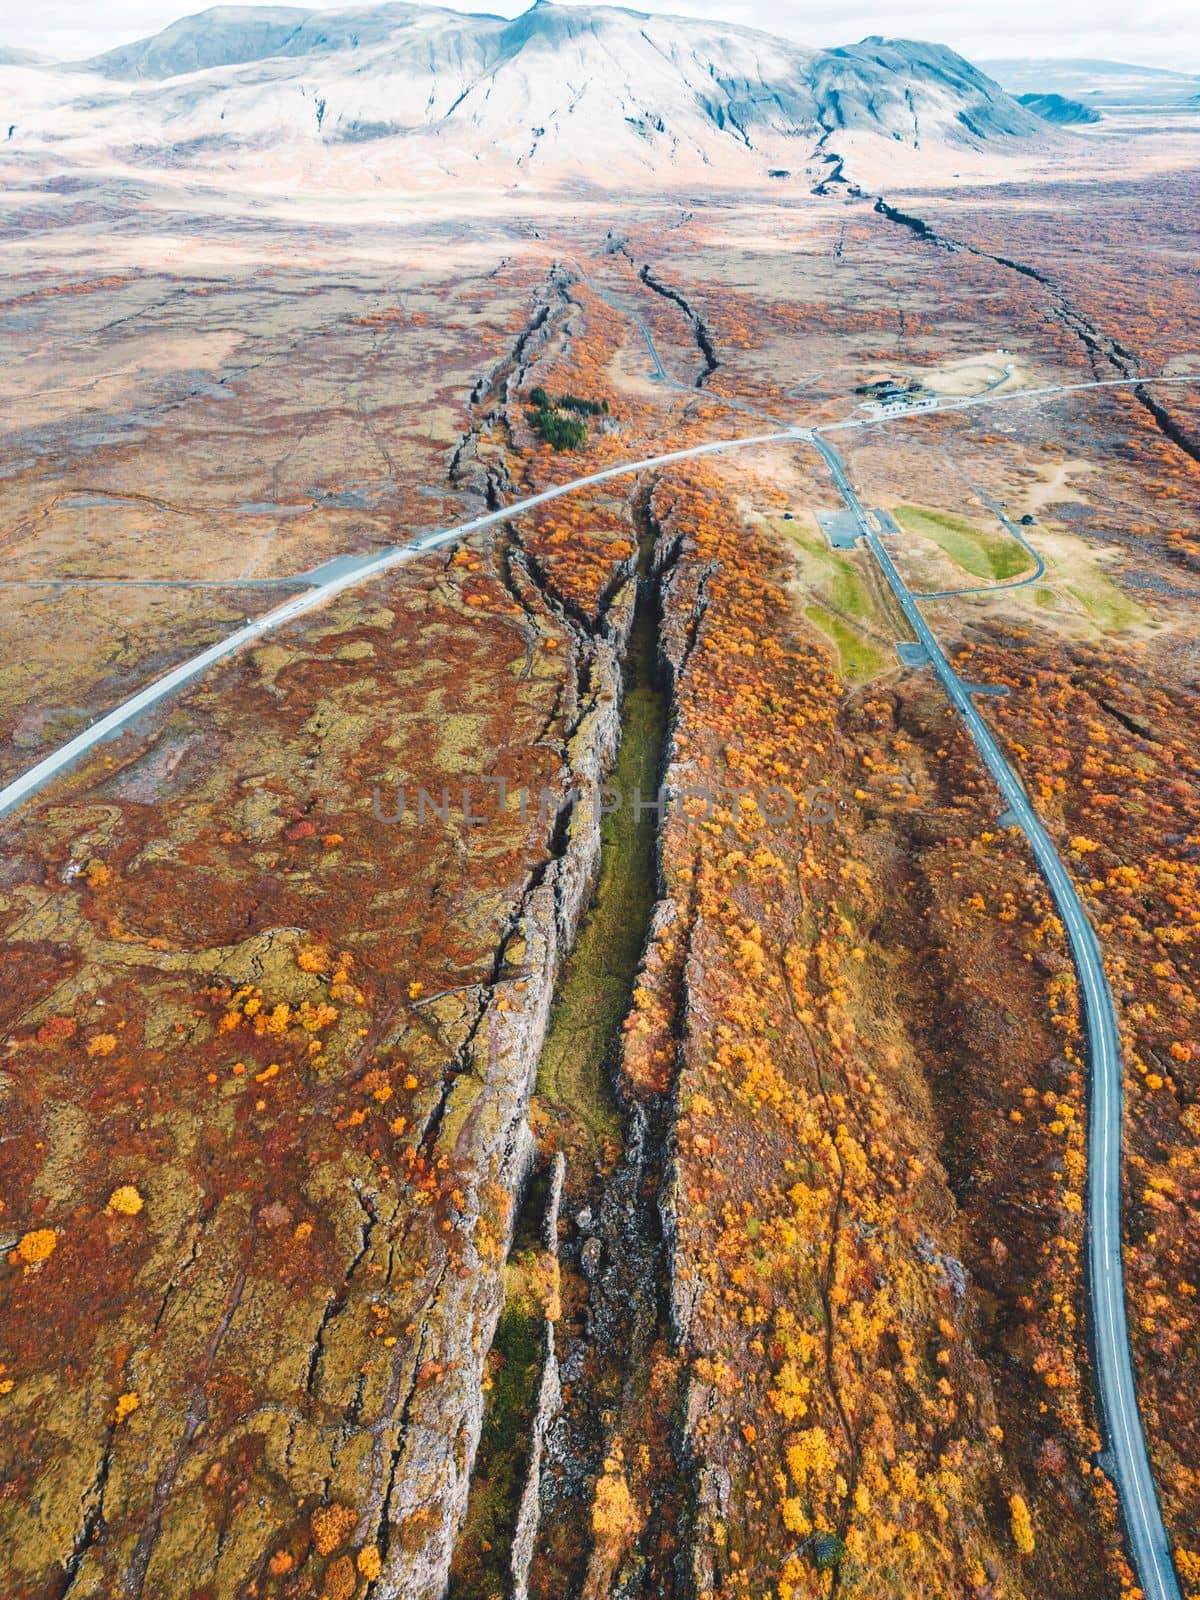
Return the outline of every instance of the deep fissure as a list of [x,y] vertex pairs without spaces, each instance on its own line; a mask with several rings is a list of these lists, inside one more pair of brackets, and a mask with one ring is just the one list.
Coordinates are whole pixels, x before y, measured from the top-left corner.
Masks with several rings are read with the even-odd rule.
[[[562,964],[538,1072],[534,1116],[543,1132],[542,1145],[566,1154],[565,1212],[572,1218],[563,1247],[565,1276],[563,1320],[538,1349],[546,1310],[530,1296],[531,1244],[544,1209],[545,1161],[526,1188],[510,1252],[506,1301],[489,1360],[490,1388],[466,1521],[449,1588],[454,1600],[513,1593],[512,1548],[546,1362],[556,1343],[571,1396],[546,1430],[547,1471],[540,1475],[540,1525],[523,1533],[536,1539],[528,1591],[535,1595],[576,1592],[591,1555],[585,1506],[611,1441],[606,1417],[628,1403],[627,1388],[643,1384],[645,1358],[656,1339],[669,1337],[664,1234],[658,1208],[669,1102],[650,1106],[623,1093],[619,1075],[621,1035],[659,894],[657,804],[667,745],[670,693],[660,654],[662,588],[678,552],[659,548],[646,494],[633,506],[639,534],[636,598],[624,652],[620,742],[607,784],[622,797],[620,807],[603,817],[595,884],[571,951]],[[670,1593],[653,1562],[637,1557],[653,1594]],[[642,1546],[663,1544],[659,1517],[652,1517]]]

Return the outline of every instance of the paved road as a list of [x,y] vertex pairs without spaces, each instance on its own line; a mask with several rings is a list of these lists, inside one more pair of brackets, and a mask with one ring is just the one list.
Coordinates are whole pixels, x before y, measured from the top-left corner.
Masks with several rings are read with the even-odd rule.
[[992,406],[1094,390],[1200,383],[1200,374],[1149,376],[1109,380],[1092,380],[1075,384],[1055,385],[1010,391],[1002,394],[985,392],[959,400],[940,402],[936,407],[895,413],[889,416],[874,418],[852,418],[836,423],[821,425],[821,431],[825,433],[891,425],[914,418],[923,419],[948,412],[968,409],[983,405]]
[[829,442],[814,432],[812,442],[829,467],[842,498],[856,516],[865,539],[948,696],[963,719],[979,753],[1008,806],[1002,820],[1023,829],[1065,927],[1081,988],[1089,1060],[1087,1252],[1092,1334],[1100,1408],[1109,1441],[1103,1462],[1118,1489],[1134,1570],[1148,1600],[1180,1600],[1180,1592],[1147,1451],[1138,1404],[1127,1328],[1121,1233],[1122,1114],[1122,1068],[1119,1028],[1098,942],[1073,883],[1015,773],[929,627],[849,483],[841,457]]
[[990,498],[950,457],[947,452],[941,451],[942,456],[946,463],[979,499],[997,518],[1005,529],[1029,555],[1034,567],[1027,575],[1010,580],[947,590],[914,593],[914,599],[927,600],[999,592],[1024,587],[1036,582],[1045,575],[1045,562],[1039,552],[1031,545],[1020,526],[1012,521],[1001,505]]
[[609,292],[598,287],[589,276],[578,260],[572,263],[578,278],[602,300],[636,326],[642,335],[651,360],[654,377],[674,388],[684,390],[690,394],[694,393],[694,386],[688,386],[672,377],[663,364],[660,353],[649,327],[641,315]]
[[[1014,773],[926,622],[854,493],[837,450],[814,430],[781,422],[777,431],[708,443],[603,469],[361,561],[350,560],[343,570],[229,635],[151,683],[0,790],[0,816],[44,786],[82,756],[216,662],[362,582],[423,554],[582,488],[683,460],[789,440],[811,442],[822,456],[946,692],[962,716],[980,754],[1007,803],[1011,821],[1023,828],[1064,922],[1080,981],[1091,1068],[1088,1138],[1088,1259],[1099,1398],[1111,1445],[1105,1462],[1117,1486],[1136,1572],[1148,1600],[1181,1600],[1150,1466],[1137,1403],[1126,1321],[1120,1221],[1122,1084],[1119,1032],[1096,938],[1070,878]],[[1200,374],[1175,377],[1109,380],[977,396],[922,411],[825,425],[822,433],[883,426],[973,406],[1151,383],[1197,383]],[[640,326],[657,370],[672,387],[683,388],[665,372],[646,323],[610,297],[603,296]],[[709,394],[738,410],[752,410],[739,402]]]
[[362,560],[254,620],[185,661],[129,698],[0,790],[0,816],[22,802],[103,741],[111,739],[144,712],[205,671],[210,666],[370,578],[545,503],[593,485],[680,461],[799,438],[798,430],[786,429],[708,443],[621,464],[588,474],[457,525],[423,535],[408,544]]
[[[1002,394],[994,392],[1011,374],[1011,366],[1003,378],[994,380],[976,395],[941,402],[936,406],[874,417],[855,417],[836,423],[820,425],[822,433],[892,425],[915,417],[919,418],[986,405],[1058,396],[1099,389],[1130,388],[1152,385],[1200,383],[1200,374],[1161,376],[1149,375],[1133,378],[1087,381],[1079,383],[1013,390]],[[651,359],[654,376],[672,388],[693,397],[703,396],[761,420],[787,426],[787,419],[709,389],[699,389],[676,380],[665,367],[649,326],[638,312],[609,292],[598,287],[576,259],[573,264],[578,277],[604,301],[635,324],[641,333]],[[802,387],[814,381],[818,374],[805,379]],[[1037,553],[1031,549],[1030,553],[1038,560]]]
[[0,588],[44,588],[57,589],[77,587],[92,588],[119,588],[130,587],[142,589],[147,587],[174,588],[235,589],[278,587],[306,587],[308,581],[304,574],[295,577],[206,579],[113,579],[68,577],[33,579],[0,579]]

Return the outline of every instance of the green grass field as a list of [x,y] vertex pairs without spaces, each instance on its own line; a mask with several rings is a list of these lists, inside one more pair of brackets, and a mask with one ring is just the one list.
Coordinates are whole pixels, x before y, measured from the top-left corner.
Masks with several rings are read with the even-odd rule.
[[1028,554],[1018,542],[1006,533],[985,531],[965,519],[932,508],[917,506],[899,506],[893,512],[898,523],[907,531],[930,539],[957,565],[970,575],[984,581],[1004,582],[1030,569],[1032,564]]
[[826,555],[829,551],[828,542],[820,529],[812,526],[803,518],[796,518],[789,521],[780,517],[768,518],[768,525],[776,535],[788,540],[807,552],[818,555]]
[[656,894],[656,811],[635,811],[635,789],[648,801],[656,795],[667,722],[666,694],[654,683],[655,622],[644,604],[636,615],[630,645],[630,682],[624,700],[621,743],[610,782],[624,797],[624,805],[601,819],[602,851],[598,885],[571,952],[560,973],[549,1029],[538,1068],[537,1093],[545,1108],[561,1122],[563,1140],[571,1149],[574,1162],[589,1162],[601,1156],[606,1146],[619,1143],[621,1127],[609,1074],[610,1055],[617,1047]]
[[868,587],[861,575],[849,560],[835,558],[836,566],[832,581],[832,594],[834,609],[858,618],[865,618],[873,613],[874,606]]
[[1039,584],[1033,591],[1034,602],[1041,608],[1056,610],[1071,615],[1069,601],[1074,600],[1086,613],[1089,620],[1103,632],[1121,632],[1146,624],[1149,619],[1144,609],[1120,590],[1104,573],[1095,567],[1081,563],[1074,568],[1069,582],[1062,581],[1062,563],[1054,562],[1050,571],[1059,583],[1059,592]]
[[880,648],[855,622],[880,619],[877,603],[858,553],[832,551],[823,532],[800,519],[787,521],[777,517],[769,522],[773,532],[793,545],[800,577],[812,599],[805,607],[805,617],[825,636],[837,653],[840,675],[849,683],[860,683],[896,664],[888,652]]
[[808,587],[827,595],[832,609],[852,617],[865,619],[877,615],[877,608],[857,554],[839,552],[831,550],[823,533],[798,520],[790,522],[774,519],[771,525],[774,531],[798,546],[800,568]]
[[1146,614],[1141,607],[1122,593],[1104,574],[1094,567],[1082,573],[1066,588],[1068,593],[1082,604],[1093,621],[1105,632],[1117,632],[1124,631],[1146,621]]
[[889,654],[881,650],[866,634],[826,607],[811,603],[804,609],[808,621],[827,637],[837,651],[840,675],[850,683],[863,682],[896,664]]

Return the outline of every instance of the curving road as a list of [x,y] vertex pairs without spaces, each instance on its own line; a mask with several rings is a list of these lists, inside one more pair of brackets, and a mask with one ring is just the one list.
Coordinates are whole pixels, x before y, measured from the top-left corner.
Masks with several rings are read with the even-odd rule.
[[783,423],[783,419],[740,400],[694,384],[689,385],[674,377],[665,367],[650,328],[641,314],[624,303],[619,297],[595,284],[577,259],[573,265],[579,279],[604,302],[635,325],[641,334],[652,362],[651,376],[656,380],[694,400],[707,400],[716,402],[762,421]]
[[948,400],[923,410],[900,411],[885,417],[850,418],[836,423],[821,425],[823,433],[885,426],[914,417],[926,418],[948,412],[966,410],[982,405],[994,406],[1025,400],[1047,398],[1093,390],[1200,383],[1200,374],[1158,375],[1106,380],[1093,380],[1072,384],[1053,385],[1011,391],[1003,394],[985,392],[958,400]]
[[[1088,1269],[1098,1394],[1110,1448],[1102,1459],[1117,1487],[1135,1571],[1147,1600],[1181,1600],[1138,1408],[1126,1318],[1121,1231],[1122,1066],[1116,1014],[1096,937],[1072,882],[1017,777],[938,643],[850,485],[841,456],[821,433],[892,425],[913,417],[1098,389],[1200,382],[1199,375],[1095,381],[971,397],[932,409],[824,425],[822,432],[781,422],[777,431],[713,442],[605,468],[356,563],[232,633],[151,683],[0,790],[0,816],[33,794],[81,757],[216,662],[362,582],[426,553],[577,490],[679,461],[788,440],[810,442],[821,455],[952,704],[959,711],[987,768],[1008,805],[1002,821],[1022,827],[1063,921],[1080,981],[1090,1064],[1088,1127]],[[683,388],[665,372],[646,323],[634,314],[659,374],[673,387]],[[752,409],[725,396],[706,395],[739,410]],[[615,308],[631,315],[624,306],[604,295]]]
[[362,560],[254,620],[187,660],[130,697],[0,790],[0,816],[25,800],[103,741],[113,738],[132,721],[217,662],[364,581],[424,554],[580,489],[675,462],[802,437],[796,428],[717,441],[620,464],[588,474],[462,523],[422,535],[408,544]]
[[914,593],[914,599],[929,600],[998,592],[1025,587],[1039,581],[1045,574],[1045,562],[1042,556],[1030,543],[1019,525],[1013,522],[1001,505],[994,501],[968,477],[946,452],[942,451],[942,458],[980,500],[997,518],[1005,529],[1026,552],[1033,563],[1033,569],[1024,576],[1005,581],[948,590]]
[[816,432],[810,439],[828,466],[843,500],[856,517],[866,541],[952,704],[959,712],[984,763],[1008,805],[1000,821],[1022,828],[1064,925],[1081,988],[1090,1069],[1088,1116],[1088,1284],[1092,1308],[1091,1326],[1100,1410],[1110,1446],[1102,1460],[1119,1493],[1134,1568],[1147,1600],[1182,1600],[1157,1494],[1138,1406],[1126,1317],[1121,1225],[1122,1064],[1118,1023],[1096,936],[1072,881],[1014,771],[926,621],[850,485],[839,452]]

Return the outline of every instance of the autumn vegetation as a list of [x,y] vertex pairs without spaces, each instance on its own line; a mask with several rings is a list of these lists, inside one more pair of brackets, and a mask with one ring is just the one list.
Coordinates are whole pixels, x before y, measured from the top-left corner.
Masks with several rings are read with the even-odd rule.
[[[360,589],[232,662],[91,758],[13,822],[3,895],[0,1398],[5,1596],[166,1591],[179,1569],[211,1600],[364,1600],[381,1579],[412,1599],[488,1600],[503,1588],[548,1326],[564,1376],[541,1482],[534,1600],[581,1596],[1135,1600],[1092,1402],[1083,1278],[1086,1076],[1076,980],[1052,905],[936,684],[892,655],[893,612],[860,572],[876,632],[863,670],[847,673],[814,615],[792,519],[835,504],[821,463],[789,445],[770,456],[681,464],[554,501]],[[1055,287],[998,264],[1005,247],[1041,264],[1050,221],[973,201],[958,219],[977,249],[942,252],[846,197],[774,215],[771,252],[727,248],[742,212],[633,216],[626,232],[532,243],[445,304],[378,279],[322,323],[306,285],[288,374],[252,366],[229,389],[229,505],[202,503],[211,464],[179,437],[155,453],[113,548],[164,518],[239,558],[266,493],[247,445],[301,382],[337,378],[323,456],[306,412],[271,467],[270,498],[309,506],[262,556],[292,568],[470,515],[622,460],[762,427],[721,397],[788,418],[837,419],[859,374],[1006,345],[1048,380],[1108,370],[1067,310],[1158,364],[1181,354],[1167,328],[1190,291],[1183,266],[1153,286],[1081,251]],[[1095,621],[1061,578],[1054,621],[1025,596],[934,615],[964,675],[1010,689],[986,708],[1086,896],[1119,1005],[1129,1080],[1126,1197],[1131,1320],[1148,1433],[1186,1588],[1200,1595],[1200,1444],[1194,1419],[1199,1127],[1195,950],[1200,799],[1184,612],[1193,602],[1195,460],[1135,396],[1081,401],[1069,441],[1106,487],[1038,504],[1041,523],[1116,551],[1112,583],[1140,583],[1138,628]],[[649,763],[684,801],[659,828],[656,862],[598,922],[641,954],[607,1044],[570,1087],[606,1082],[604,1105],[569,1104],[536,1069],[574,929],[564,871],[597,874],[553,816],[496,804],[477,826],[458,800],[485,773],[561,800],[638,691],[659,699]],[[949,464],[1013,506],[1063,460],[1062,417],[1014,408],[1002,418],[933,418],[916,437],[864,437],[851,466],[870,503],[900,503]],[[126,296],[132,280],[119,274],[27,286],[4,309],[67,317],[94,291]],[[69,485],[8,484],[14,526],[74,536]],[[557,1261],[538,1239],[539,1179],[558,1150],[570,1157]],[[386,819],[397,785],[447,799],[440,820]],[[100,483],[126,489],[133,448],[120,442],[88,464]],[[155,633],[145,615],[108,687],[135,678]],[[680,389],[650,381],[642,334],[620,306],[637,310]],[[394,397],[439,360],[447,367],[418,405]],[[640,670],[604,677],[611,658],[642,649]],[[1179,199],[1167,187],[1143,200],[1152,222]],[[82,657],[53,703],[81,701]]]

